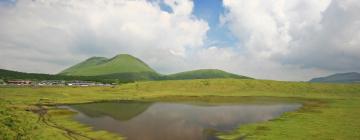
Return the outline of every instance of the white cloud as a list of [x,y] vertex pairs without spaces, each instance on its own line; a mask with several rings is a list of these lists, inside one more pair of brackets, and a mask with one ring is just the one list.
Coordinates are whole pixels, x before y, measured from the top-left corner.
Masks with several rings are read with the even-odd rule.
[[193,8],[193,2],[189,2],[189,0],[164,0],[164,3],[168,5],[172,8],[173,13],[178,16],[187,16],[191,15]]
[[[155,55],[159,57],[185,57],[186,50],[202,46],[208,29],[209,28],[206,22],[192,17],[191,13],[193,6],[192,1],[171,1],[166,1],[173,9],[175,13],[169,13],[161,10],[159,6],[156,2],[141,1],[115,0],[38,0],[34,1],[20,0],[15,6],[1,7],[0,18],[1,16],[0,31],[1,57],[0,61],[3,65],[3,67],[35,72],[48,72],[51,70],[70,65],[83,59],[95,55],[112,56],[119,53],[130,53],[146,59]],[[49,60],[49,57],[68,62],[65,64],[58,64],[56,68],[52,65],[44,65],[42,70],[37,71],[33,68],[22,65],[19,63],[24,63],[29,59],[40,59],[44,61]],[[16,54],[10,56],[7,52],[16,50]],[[13,66],[15,61],[19,64]],[[23,56],[18,59],[17,56]]]
[[103,56],[110,57],[120,53],[130,53],[140,58],[162,73],[170,73],[201,68],[216,68],[261,79],[294,80],[307,80],[312,77],[336,72],[353,71],[360,71],[360,15],[360,3],[356,0],[228,0],[223,1],[227,13],[221,17],[223,26],[228,27],[239,41],[237,46],[212,46],[203,42],[207,39],[206,33],[209,29],[207,22],[199,19],[192,15],[194,4],[192,0],[163,0],[172,10],[168,12],[161,10],[159,4],[161,0],[146,1],[134,0],[19,0],[15,5],[0,6],[0,68],[4,68],[32,72],[38,72],[55,73],[75,63],[83,60],[91,56]]
[[321,14],[326,8],[330,1],[331,0],[320,0],[316,1],[306,0],[308,1],[300,0],[294,0],[290,1],[286,0],[254,0],[250,1],[244,0],[224,0],[224,6],[230,11],[225,16],[224,21],[238,38],[240,39],[243,45],[251,55],[254,55],[267,58],[277,54],[286,54],[289,50],[289,43],[296,38],[296,33],[307,27],[315,27],[320,22],[322,17]]
[[[282,79],[293,79],[292,76],[296,79],[306,79],[311,77],[311,75],[336,72],[353,71],[360,71],[360,64],[356,62],[360,61],[359,28],[360,10],[359,6],[360,2],[353,0],[341,1],[343,0],[320,0],[316,1],[308,0],[253,0],[249,1],[245,0],[224,0],[224,4],[228,11],[222,18],[225,25],[229,26],[230,29],[240,41],[241,45],[237,46],[245,50],[242,54],[254,59],[258,59],[258,65],[267,65],[262,70],[273,72],[277,71],[271,71],[272,67],[277,67],[278,71],[282,71],[286,76]],[[299,71],[297,76],[293,76],[298,73],[294,71]]]

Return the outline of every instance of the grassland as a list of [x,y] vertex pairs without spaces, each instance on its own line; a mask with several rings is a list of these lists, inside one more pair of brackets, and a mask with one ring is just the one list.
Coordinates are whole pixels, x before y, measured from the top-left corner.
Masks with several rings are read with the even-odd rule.
[[[113,87],[8,87],[0,88],[0,135],[4,140],[11,139],[106,139],[122,139],[122,137],[117,135],[102,131],[96,131],[87,126],[78,123],[71,120],[73,112],[45,105],[92,102],[96,101],[113,100],[160,100],[165,101],[199,100],[212,102],[225,101],[231,102],[240,99],[247,101],[267,99],[270,98],[274,100],[285,100],[304,103],[304,106],[300,110],[293,112],[289,112],[274,120],[262,123],[252,124],[242,126],[235,130],[230,132],[219,132],[218,137],[224,139],[238,139],[242,138],[251,139],[322,139],[326,140],[331,139],[360,139],[360,84],[327,84],[296,82],[285,82],[254,80],[213,79],[211,80],[192,80],[141,82],[126,84]],[[46,108],[47,113],[46,116],[41,117],[41,108]]]

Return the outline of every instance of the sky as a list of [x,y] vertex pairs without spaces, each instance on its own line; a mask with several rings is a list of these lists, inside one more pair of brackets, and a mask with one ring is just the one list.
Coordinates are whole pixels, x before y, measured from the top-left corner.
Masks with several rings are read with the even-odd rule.
[[93,56],[101,56],[110,58],[118,54],[130,54],[141,59],[159,72],[165,74],[197,69],[221,69],[226,71],[259,79],[283,80],[292,81],[306,81],[312,78],[336,73],[349,72],[360,72],[360,1],[356,0],[0,0],[0,68],[25,72],[56,74],[66,68]]

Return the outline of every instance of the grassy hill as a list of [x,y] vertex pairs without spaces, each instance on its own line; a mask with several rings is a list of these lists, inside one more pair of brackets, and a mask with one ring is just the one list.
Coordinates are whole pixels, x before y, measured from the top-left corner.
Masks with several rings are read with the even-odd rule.
[[62,79],[70,79],[73,77],[64,76],[60,76],[47,74],[29,73],[20,72],[8,70],[0,69],[0,79],[32,79],[42,80],[51,79],[55,80]]
[[109,59],[102,57],[93,57],[86,60],[59,73],[59,75],[83,76],[93,76],[106,75],[122,73],[156,73],[155,71],[142,61],[139,59],[130,55],[126,54],[121,54]]
[[22,79],[31,80],[70,80],[77,80],[94,81],[106,83],[111,83],[116,82],[118,81],[111,78],[110,77],[112,76],[75,76],[57,75],[47,74],[31,73],[27,73],[14,71],[8,70],[0,69],[0,80]]
[[159,75],[156,73],[145,72],[135,73],[120,73],[104,75],[94,76],[81,76],[61,75],[44,74],[34,73],[28,73],[13,71],[8,70],[0,69],[0,80],[22,79],[31,80],[68,80],[68,81],[72,80],[76,80],[93,81],[105,83],[125,83],[137,81],[154,79],[158,79]]
[[245,79],[249,79],[249,77],[242,76],[226,72],[221,70],[211,69],[206,69],[196,70],[184,72],[168,75],[161,75],[159,74],[145,63],[139,59],[133,56],[126,54],[121,54],[109,59],[102,57],[94,57],[90,58],[63,71],[59,73],[59,75],[76,76],[93,76],[100,77],[108,79],[119,79],[122,81],[130,81],[153,80],[177,80],[200,79],[224,78]]
[[340,73],[324,77],[316,78],[310,80],[310,82],[319,82],[336,83],[354,83],[358,82],[359,84],[360,80],[360,73],[352,72],[348,73]]
[[163,79],[172,80],[180,80],[197,79],[206,79],[221,78],[225,78],[244,79],[251,79],[251,78],[244,76],[234,74],[226,72],[221,70],[213,69],[199,69],[201,70],[197,70],[182,72],[174,74],[167,75],[163,77]]
[[164,75],[162,76],[154,72],[133,72],[117,73],[104,75],[94,76],[83,76],[61,75],[44,74],[32,73],[27,73],[0,69],[0,80],[20,79],[37,80],[79,80],[94,81],[108,83],[124,83],[137,81],[150,80],[178,80],[201,79],[211,79],[222,78],[245,79],[251,79],[251,78],[243,76],[233,74],[229,73],[219,70],[197,70],[168,75]]
[[133,56],[126,54],[120,54],[110,59],[103,57],[92,57],[63,71],[56,75],[46,74],[28,73],[6,70],[0,69],[0,79],[18,79],[41,80],[79,80],[94,81],[108,83],[124,83],[137,81],[152,80],[178,80],[201,79],[215,79],[222,78],[245,79],[253,79],[248,77],[234,74],[226,72],[221,70],[213,69],[203,69],[190,71],[167,75],[163,75],[159,74],[145,63],[139,59]]

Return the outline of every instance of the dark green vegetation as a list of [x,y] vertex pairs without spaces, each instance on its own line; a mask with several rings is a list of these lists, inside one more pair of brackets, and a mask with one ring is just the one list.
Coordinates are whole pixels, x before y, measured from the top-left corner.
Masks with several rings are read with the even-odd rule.
[[[41,98],[47,104],[83,103],[88,102],[111,100],[142,100],[175,101],[234,102],[244,101],[249,102],[256,101],[260,99],[269,98],[272,100],[285,100],[293,102],[301,102],[304,106],[300,110],[293,112],[289,112],[274,120],[262,123],[252,124],[243,126],[238,129],[231,132],[218,133],[219,137],[223,139],[237,139],[241,138],[252,139],[313,139],[320,140],[337,139],[341,140],[358,139],[360,136],[360,84],[328,84],[297,82],[280,82],[274,81],[252,80],[218,79],[212,79],[210,80],[150,81],[146,82],[138,82],[120,85],[114,88],[108,87],[90,87],[84,88],[62,87],[30,88],[32,87],[4,88],[0,88],[0,134],[4,140],[11,139],[69,139],[64,130],[55,128],[38,121],[38,116],[34,112],[25,110],[38,110],[39,107],[35,106]],[[99,139],[112,139],[119,137],[106,132],[91,130],[91,128],[75,122],[71,118],[73,113],[63,109],[59,109],[49,106],[47,113],[47,118],[60,126],[89,137]],[[78,139],[86,139],[81,136],[73,134]]]
[[127,54],[121,54],[109,59],[102,57],[93,57],[86,60],[65,70],[60,73],[56,75],[45,74],[27,73],[5,70],[0,69],[0,79],[18,79],[41,80],[81,80],[94,81],[106,83],[125,83],[137,81],[162,80],[172,80],[195,79],[224,78],[247,79],[251,78],[247,77],[229,73],[221,70],[212,69],[202,70],[197,70],[168,75],[162,75],[158,73],[151,68],[141,60],[137,58]]
[[110,78],[112,76],[72,76],[58,75],[44,74],[32,73],[28,73],[13,71],[8,70],[0,69],[0,79],[7,80],[18,79],[37,80],[77,80],[94,81],[106,83],[121,82],[123,82],[119,80],[115,80]]
[[315,82],[338,83],[360,83],[360,73],[352,72],[348,73],[340,73],[324,77],[316,78],[310,80],[310,82]]
[[56,80],[61,80],[59,79],[66,80],[70,80],[77,79],[81,79],[84,77],[74,77],[66,76],[56,75],[44,74],[32,73],[28,73],[13,71],[8,70],[0,69],[0,79],[5,79],[3,80],[12,79],[28,79],[45,80],[49,79]]
[[183,72],[169,75],[164,76],[164,79],[169,80],[179,80],[196,79],[204,79],[221,78],[226,78],[243,79],[251,79],[251,78],[234,74],[226,72],[221,70],[213,69],[203,69],[201,70],[196,70]]

